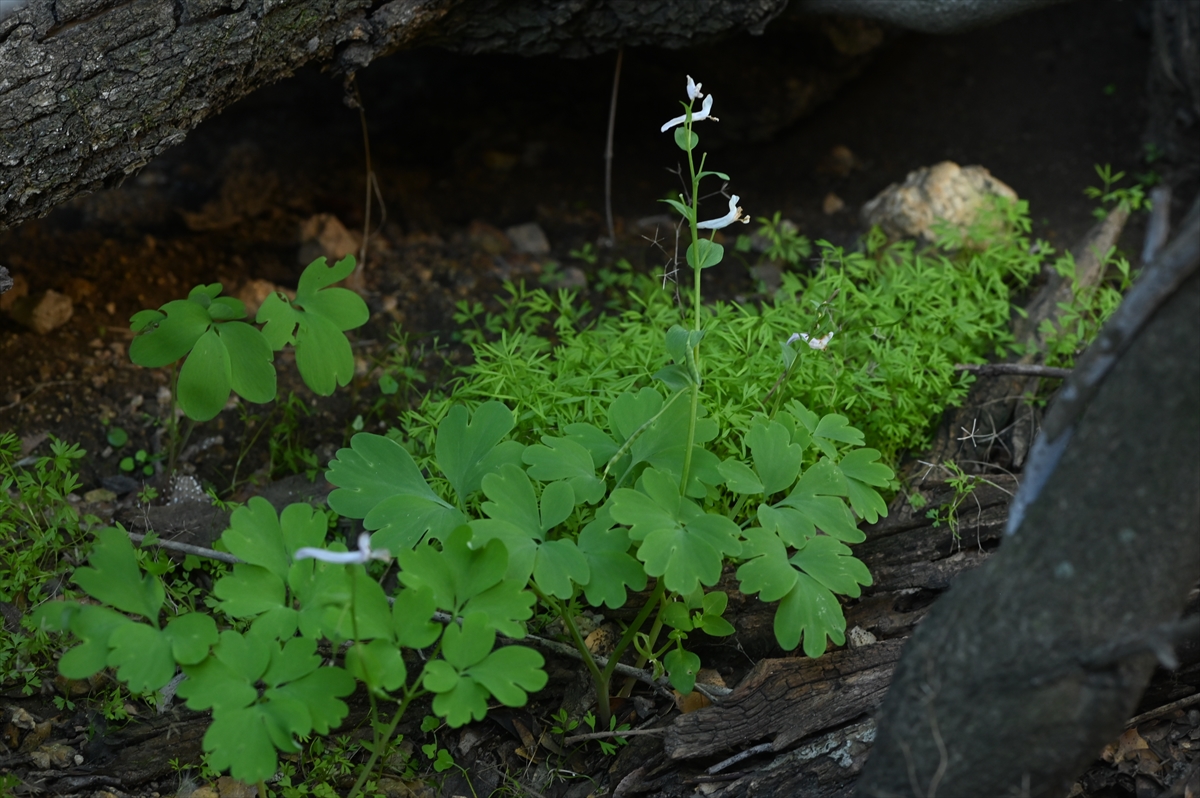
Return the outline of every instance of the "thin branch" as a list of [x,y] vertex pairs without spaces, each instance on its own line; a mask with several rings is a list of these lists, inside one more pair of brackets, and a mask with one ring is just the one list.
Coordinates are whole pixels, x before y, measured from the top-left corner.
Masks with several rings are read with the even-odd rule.
[[1009,363],[993,363],[989,364],[956,364],[954,368],[958,371],[966,371],[982,376],[1014,375],[1058,379],[1065,379],[1072,373],[1071,369],[1044,366],[1031,364]]
[[614,72],[606,141],[605,160],[605,200],[606,218],[608,230],[608,246],[614,246],[616,241],[612,205],[612,166],[614,151],[615,119],[618,102],[618,94],[623,58],[623,47],[618,49]]
[[616,731],[606,731],[576,735],[563,739],[563,745],[568,745],[589,740],[619,737],[621,738],[633,736],[660,736],[666,734],[668,730],[665,728],[656,728],[651,729]]
[[[191,555],[217,560],[231,564],[236,564],[244,562],[233,555],[228,553],[163,539],[159,539],[147,544]],[[142,544],[147,536],[139,533],[129,532],[128,534],[131,539]]]

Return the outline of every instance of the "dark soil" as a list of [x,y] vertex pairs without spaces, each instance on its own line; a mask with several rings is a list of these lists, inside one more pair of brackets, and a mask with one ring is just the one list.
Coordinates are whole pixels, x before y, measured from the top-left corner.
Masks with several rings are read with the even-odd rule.
[[[1054,7],[978,32],[946,37],[893,34],[868,66],[812,115],[775,133],[772,106],[797,57],[787,33],[741,38],[697,51],[627,51],[616,126],[614,191],[618,244],[591,267],[569,253],[605,236],[602,159],[614,57],[570,61],[409,51],[376,63],[359,75],[357,87],[369,124],[371,153],[388,218],[372,233],[364,284],[372,320],[355,336],[361,375],[349,389],[319,402],[305,390],[289,365],[282,380],[311,415],[295,410],[301,447],[315,452],[322,466],[347,439],[356,416],[385,429],[415,390],[371,414],[380,394],[371,377],[395,323],[404,331],[411,361],[436,387],[468,353],[455,342],[454,306],[461,300],[491,301],[505,279],[537,281],[553,261],[592,274],[619,254],[651,274],[661,270],[665,255],[642,238],[655,228],[637,221],[663,212],[656,199],[679,186],[671,173],[679,152],[658,126],[676,113],[687,73],[704,82],[733,131],[708,137],[710,167],[729,173],[747,211],[756,216],[780,211],[810,237],[852,246],[861,231],[856,209],[912,169],[946,160],[985,166],[1031,203],[1037,235],[1064,249],[1094,222],[1084,187],[1097,184],[1095,163],[1132,173],[1146,170],[1141,160],[1149,34],[1139,22],[1140,3],[1107,0]],[[257,279],[292,288],[302,267],[298,229],[314,213],[332,213],[352,231],[364,228],[365,167],[359,111],[346,107],[342,82],[307,70],[215,117],[118,188],[78,199],[40,220],[0,234],[4,265],[35,292],[53,288],[74,298],[74,317],[64,326],[41,337],[0,314],[0,428],[17,431],[31,455],[46,453],[45,433],[86,447],[80,495],[119,475],[118,460],[140,446],[153,452],[169,374],[134,367],[127,358],[129,315],[182,296],[196,283],[220,281],[231,294]],[[266,444],[284,411],[250,407],[245,414],[233,409],[196,431],[194,441],[221,438],[189,463],[201,481],[229,499],[287,472]],[[552,688],[525,712],[503,714],[485,734],[505,739],[488,753],[497,768],[510,767],[521,737],[518,726],[546,718],[576,684],[573,663],[551,663]],[[500,230],[530,221],[540,224],[553,248],[547,257],[515,254]],[[756,283],[740,265],[714,274],[710,296],[750,295]],[[28,700],[9,690],[4,703],[20,703],[39,719],[56,715],[46,696]],[[1127,229],[1121,246],[1136,264],[1144,225],[1135,219]],[[173,793],[177,782],[160,774],[136,786],[136,794]],[[107,424],[128,430],[132,442],[118,452],[106,444]],[[571,769],[603,778],[603,761],[584,758]],[[854,162],[839,170],[833,148],[848,147]],[[833,192],[847,209],[828,215],[822,205]],[[545,794],[588,795],[567,781]],[[1092,795],[1127,795],[1110,780]],[[724,667],[734,678],[751,664],[744,658]],[[443,795],[469,792],[450,778]],[[763,126],[732,121],[741,112]]]

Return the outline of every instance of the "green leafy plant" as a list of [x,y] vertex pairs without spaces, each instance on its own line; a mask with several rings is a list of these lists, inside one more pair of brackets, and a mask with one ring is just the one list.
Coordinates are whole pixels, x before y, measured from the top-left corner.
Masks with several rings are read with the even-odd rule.
[[1112,172],[1111,165],[1095,165],[1095,170],[1102,183],[1102,187],[1089,187],[1084,190],[1086,196],[1100,201],[1102,205],[1092,212],[1097,219],[1104,219],[1108,212],[1104,205],[1114,205],[1123,207],[1130,212],[1149,209],[1151,204],[1146,194],[1144,185],[1140,182],[1128,188],[1117,188],[1116,184],[1125,177],[1125,172]]
[[[698,231],[719,229],[744,217],[734,195],[724,218],[699,220],[699,185],[705,177],[729,178],[696,164],[694,122],[707,116],[711,95],[694,116],[689,101],[674,138],[688,160],[689,193],[665,201],[683,216],[692,238],[685,257],[693,275],[688,328],[676,322],[642,333],[666,359],[596,402],[592,413],[567,423],[545,423],[514,439],[517,417],[502,401],[484,401],[471,411],[457,403],[445,408],[420,466],[407,449],[391,438],[367,433],[357,434],[329,465],[330,507],[342,516],[361,519],[373,534],[370,545],[401,552],[452,536],[465,525],[474,547],[502,544],[508,555],[505,578],[559,616],[594,679],[601,727],[610,726],[609,691],[615,665],[630,645],[662,667],[676,689],[691,692],[700,659],[684,646],[689,634],[728,635],[734,630],[722,617],[728,597],[703,590],[716,584],[726,566],[737,564],[743,591],[781,601],[775,633],[781,645],[819,657],[830,640],[843,644],[845,622],[835,593],[855,597],[871,577],[845,544],[862,541],[854,514],[874,520],[887,509],[877,489],[888,485],[893,474],[841,414],[816,414],[794,400],[781,411],[747,413],[744,436],[731,437],[718,455],[707,445],[730,432],[708,415],[702,343],[714,327],[700,300],[700,273],[722,261],[724,246]],[[644,590],[655,579],[651,594],[602,667],[589,652],[573,620],[572,606],[581,600],[594,607],[621,608],[632,590]],[[523,289],[511,288],[516,303],[557,311],[556,326],[566,330],[577,310],[564,292],[556,301],[543,291],[531,302]],[[515,313],[495,324],[527,337],[542,323],[537,314]],[[780,340],[773,357],[800,355]],[[590,398],[580,391],[567,399],[582,404]]]
[[[203,741],[213,766],[247,782],[261,782],[277,771],[277,751],[299,752],[297,739],[313,733],[326,734],[347,715],[343,698],[361,681],[375,700],[398,704],[391,724],[377,726],[372,755],[355,788],[357,793],[411,700],[433,692],[433,710],[455,727],[484,716],[491,697],[513,707],[524,704],[527,693],[545,686],[542,655],[521,646],[494,647],[497,631],[519,639],[534,598],[505,576],[509,557],[499,542],[471,549],[472,534],[465,526],[447,535],[439,550],[426,544],[400,552],[404,588],[389,600],[377,582],[366,575],[362,563],[384,555],[319,550],[328,530],[327,516],[305,504],[291,504],[279,516],[267,501],[256,497],[235,512],[220,542],[241,561],[213,587],[222,612],[249,625],[245,632],[218,628],[212,616],[192,611],[161,623],[165,590],[159,577],[140,568],[128,535],[119,527],[101,530],[88,567],[75,570],[74,581],[101,605],[64,601],[44,603],[33,616],[36,627],[48,631],[69,631],[84,642],[62,656],[58,670],[69,678],[83,679],[109,666],[134,693],[160,690],[180,668],[187,677],[176,690],[192,709],[212,709],[214,719]],[[319,641],[350,642],[343,666],[322,666],[315,649]],[[404,648],[431,649],[430,657],[411,676],[402,653]],[[439,609],[462,621],[441,625],[430,620]]]
[[[266,298],[255,317],[262,330],[242,320],[247,314],[241,300],[221,295],[222,284],[196,285],[186,299],[170,301],[157,310],[141,310],[130,319],[135,336],[128,351],[133,362],[146,368],[173,367],[173,400],[192,422],[211,420],[223,409],[233,392],[253,404],[274,401],[277,391],[274,354],[290,344],[295,349],[297,366],[307,386],[320,395],[330,395],[338,385],[346,385],[354,374],[354,358],[344,332],[365,324],[370,314],[363,300],[349,289],[330,287],[353,272],[356,260],[350,255],[330,268],[322,257],[310,264],[301,275],[294,301],[277,291]],[[167,419],[175,449],[181,447],[175,425],[175,413]]]
[[[36,458],[31,464],[21,464],[21,442],[14,433],[0,432],[0,601],[22,614],[43,601],[68,571],[68,562],[63,553],[77,547],[86,547],[86,529],[100,521],[96,517],[79,513],[66,498],[81,485],[75,469],[87,452],[77,446],[50,437],[50,454]],[[13,633],[0,626],[0,682],[20,685],[21,692],[28,695],[41,686],[40,670],[50,662],[54,646],[45,634],[25,627]]]

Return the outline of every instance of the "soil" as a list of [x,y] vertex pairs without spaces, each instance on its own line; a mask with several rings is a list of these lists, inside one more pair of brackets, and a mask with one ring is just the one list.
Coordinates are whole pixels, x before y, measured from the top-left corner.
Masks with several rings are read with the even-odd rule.
[[[679,152],[657,127],[676,112],[687,73],[701,80],[723,106],[766,121],[794,56],[788,36],[770,31],[694,51],[626,51],[616,125],[613,197],[618,242],[592,265],[571,253],[605,238],[602,160],[614,57],[569,61],[411,51],[377,62],[358,76],[356,88],[368,122],[371,157],[387,217],[372,214],[364,293],[373,315],[354,338],[359,374],[350,388],[324,400],[311,395],[285,364],[281,388],[295,392],[301,444],[325,463],[348,438],[358,416],[371,428],[387,428],[403,404],[445,381],[470,352],[456,341],[455,303],[475,300],[491,306],[505,279],[537,281],[560,264],[557,274],[595,286],[596,271],[620,255],[647,272],[660,273],[666,256],[650,242],[663,207],[654,201],[679,185],[671,173]],[[315,70],[306,70],[215,117],[118,188],[77,199],[46,217],[0,234],[1,261],[35,293],[51,288],[71,296],[75,314],[64,326],[41,336],[0,314],[0,427],[20,434],[26,455],[45,454],[48,434],[86,448],[78,494],[119,483],[121,459],[139,448],[157,452],[156,430],[169,402],[168,373],[137,368],[127,358],[131,314],[181,296],[195,284],[219,281],[234,295],[258,281],[291,288],[314,251],[303,248],[297,231],[314,213],[333,214],[351,231],[363,231],[366,175],[360,112],[346,105],[347,87]],[[892,34],[867,67],[810,116],[781,130],[744,124],[721,136],[699,129],[712,167],[729,173],[747,211],[757,216],[779,211],[809,237],[851,246],[862,231],[856,209],[912,169],[946,160],[985,166],[1031,204],[1036,235],[1064,249],[1094,223],[1084,187],[1096,184],[1095,163],[1132,173],[1146,170],[1142,162],[1149,38],[1142,4],[1106,0],[1050,8],[980,31],[945,37]],[[266,443],[284,411],[229,409],[192,438],[208,444],[184,465],[225,498],[239,499],[288,470]],[[551,661],[551,686],[534,707],[496,715],[500,725],[454,738],[458,754],[483,739],[504,738],[488,755],[496,773],[520,760],[523,735],[579,687],[573,663]],[[427,381],[380,404],[376,365],[389,354],[407,358]],[[707,296],[751,297],[757,284],[742,264],[706,271]],[[503,229],[536,221],[551,243],[548,255],[515,253]],[[153,773],[123,794],[171,794],[179,786],[174,776]],[[46,697],[24,698],[10,689],[4,699],[42,719],[56,714]],[[1116,775],[1094,778],[1082,795],[1133,795]],[[1137,264],[1144,224],[1138,218],[1128,225],[1120,246]],[[734,682],[751,667],[750,659],[726,652],[719,666]],[[503,785],[481,765],[472,771],[477,795]],[[571,770],[604,779],[602,759],[572,759]],[[136,494],[118,490],[124,498],[91,511],[124,513],[137,504]],[[586,795],[596,787],[559,781],[545,795]],[[105,438],[114,425],[127,430],[131,442],[117,451]],[[71,782],[79,795],[118,784],[101,780]],[[440,794],[469,792],[452,770]],[[837,194],[845,209],[826,213],[829,194]],[[141,480],[170,493],[161,474]],[[396,324],[407,338],[389,340]]]

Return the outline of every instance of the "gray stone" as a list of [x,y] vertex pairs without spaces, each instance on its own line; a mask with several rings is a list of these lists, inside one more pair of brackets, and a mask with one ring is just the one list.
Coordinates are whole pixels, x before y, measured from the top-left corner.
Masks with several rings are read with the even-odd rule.
[[550,254],[550,245],[546,236],[538,224],[532,222],[507,228],[505,232],[516,252],[538,256]]

